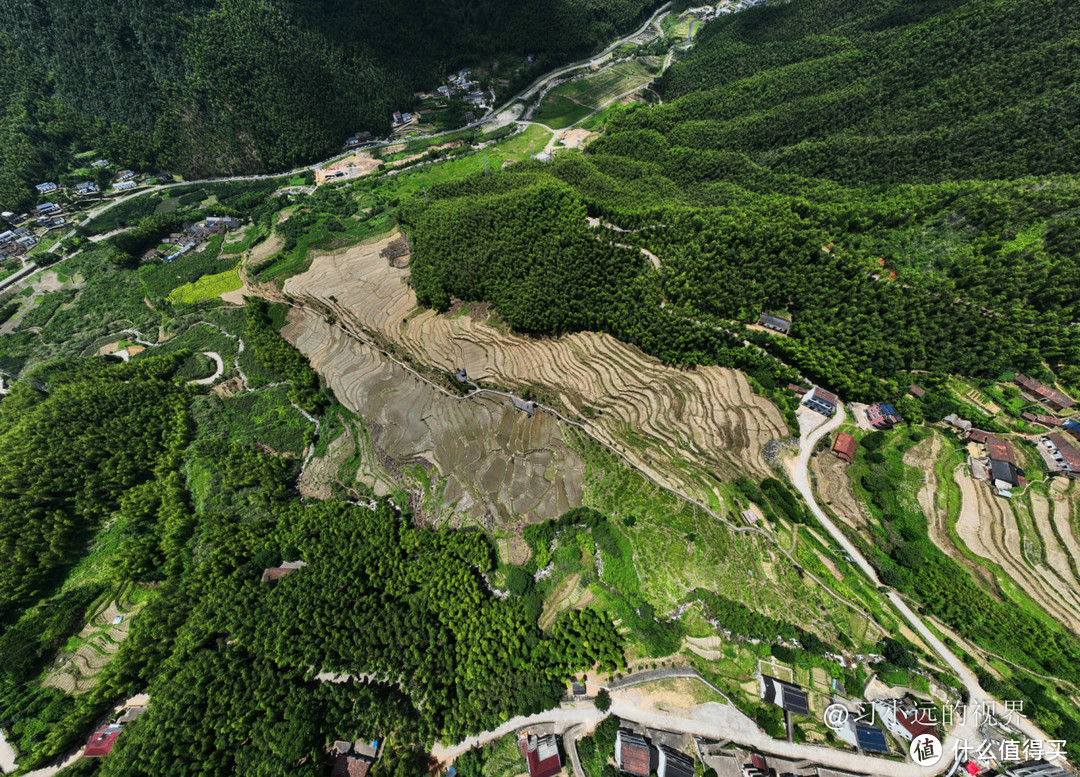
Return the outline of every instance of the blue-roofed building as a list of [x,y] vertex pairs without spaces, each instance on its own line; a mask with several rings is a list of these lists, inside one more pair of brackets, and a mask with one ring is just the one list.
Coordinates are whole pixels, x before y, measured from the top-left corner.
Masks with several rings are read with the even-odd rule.
[[878,403],[868,407],[866,411],[867,419],[869,423],[874,429],[881,430],[886,430],[891,428],[902,421],[902,418],[894,406],[890,403]]
[[890,751],[885,736],[884,731],[880,728],[866,724],[856,724],[856,738],[859,748],[866,752],[887,755]]
[[1067,419],[1062,422],[1062,426],[1070,435],[1079,440],[1080,440],[1080,422],[1073,419]]
[[834,394],[816,385],[812,390],[805,395],[801,403],[818,412],[830,417],[836,412],[838,397]]
[[52,182],[48,182],[39,184],[35,187],[40,194],[44,194],[53,192],[57,191],[58,187],[56,183]]

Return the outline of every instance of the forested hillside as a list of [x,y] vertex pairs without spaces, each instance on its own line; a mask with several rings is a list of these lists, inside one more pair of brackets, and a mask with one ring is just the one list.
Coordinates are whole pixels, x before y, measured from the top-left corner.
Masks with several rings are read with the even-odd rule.
[[0,201],[9,209],[29,200],[32,185],[65,171],[73,152],[92,149],[118,163],[138,169],[164,169],[196,176],[278,169],[330,155],[356,130],[388,131],[392,109],[410,106],[414,89],[430,89],[452,69],[495,57],[538,58],[530,79],[547,67],[589,52],[640,21],[653,4],[648,0],[532,0],[512,3],[417,0],[369,3],[285,0],[45,0],[14,0],[0,4],[0,90],[7,100],[0,129]]
[[[409,777],[425,772],[428,746],[437,738],[453,739],[556,704],[568,675],[596,666],[608,672],[623,668],[624,640],[607,616],[592,610],[563,612],[542,628],[523,597],[496,598],[484,578],[497,568],[495,548],[485,534],[415,527],[411,512],[379,499],[368,504],[300,503],[296,489],[299,459],[276,452],[264,439],[281,445],[283,418],[258,428],[259,444],[241,438],[223,408],[231,398],[210,397],[186,378],[192,350],[165,346],[127,363],[95,358],[57,360],[29,368],[0,403],[0,544],[6,560],[0,579],[0,728],[18,751],[20,768],[33,769],[73,746],[117,702],[142,689],[153,695],[153,709],[127,730],[101,774],[321,774],[327,744],[336,739],[378,739],[386,744],[375,774]],[[334,401],[304,357],[281,338],[265,304],[253,300],[250,312],[221,319],[241,327],[254,356],[245,380],[291,384],[288,396],[332,423],[326,407]],[[82,694],[64,690],[59,667],[95,633],[90,620],[106,606],[120,607],[132,625],[117,636]],[[284,561],[302,561],[305,565],[277,581],[263,580],[265,570]],[[179,336],[207,335],[205,322]],[[331,683],[320,672],[348,676]]]
[[[857,399],[897,398],[906,388],[908,370],[993,375],[1014,367],[1080,385],[1080,333],[1071,325],[1080,315],[1080,182],[1068,174],[1080,164],[1075,121],[1054,122],[1060,108],[1074,99],[1080,7],[1061,2],[853,2],[798,0],[725,17],[704,27],[699,45],[664,77],[665,105],[617,112],[585,156],[520,166],[490,177],[444,186],[406,204],[403,217],[414,226],[413,282],[421,300],[442,308],[453,298],[491,300],[512,326],[537,333],[602,328],[672,362],[740,365],[723,330],[733,321],[751,322],[764,310],[792,316],[791,338],[749,335],[805,375]],[[586,225],[587,214],[635,231],[618,235]],[[638,252],[614,243],[645,246],[659,257],[662,268],[653,271]],[[1007,121],[1021,103],[1038,116]]]
[[838,0],[797,0],[772,4],[706,27],[689,57],[665,75],[665,96],[687,98],[635,118],[634,127],[662,132],[672,145],[702,150],[721,148],[740,151],[775,169],[851,182],[925,182],[964,178],[1012,178],[1025,175],[1076,172],[1080,164],[1080,101],[1076,89],[1076,73],[1080,71],[1080,8],[1065,0],[1016,1],[924,0],[913,2]]

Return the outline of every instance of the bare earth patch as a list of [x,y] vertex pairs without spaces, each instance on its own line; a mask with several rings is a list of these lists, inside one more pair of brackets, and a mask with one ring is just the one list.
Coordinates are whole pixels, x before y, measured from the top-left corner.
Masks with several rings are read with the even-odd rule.
[[582,129],[570,129],[564,131],[557,135],[557,141],[562,143],[565,148],[582,149],[597,133],[592,132]]

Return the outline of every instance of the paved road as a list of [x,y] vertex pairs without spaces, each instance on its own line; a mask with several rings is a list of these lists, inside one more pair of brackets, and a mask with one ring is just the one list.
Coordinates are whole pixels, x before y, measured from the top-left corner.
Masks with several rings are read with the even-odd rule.
[[432,748],[432,755],[442,762],[447,763],[474,747],[486,744],[527,726],[549,723],[554,724],[557,732],[563,732],[572,727],[580,725],[588,728],[595,727],[605,716],[590,702],[572,704],[533,715],[515,717],[495,729],[470,737],[459,743],[449,746],[437,744]]
[[[915,766],[820,746],[790,743],[785,740],[775,740],[759,729],[756,723],[733,706],[716,704],[701,705],[690,713],[689,717],[641,709],[628,694],[617,692],[612,694],[611,714],[652,728],[685,733],[719,741],[732,741],[755,750],[795,760],[807,760],[836,768],[883,777],[924,777],[932,772]],[[580,733],[576,728],[587,729],[593,727],[606,716],[589,703],[575,703],[534,715],[514,718],[496,729],[468,738],[461,743],[447,747],[438,744],[432,751],[434,756],[443,763],[448,763],[473,747],[494,741],[521,728],[543,724],[554,724],[556,731],[576,740]]]
[[[799,456],[792,474],[794,484],[815,516],[837,542],[849,555],[875,586],[881,587],[876,571],[858,549],[820,507],[809,481],[808,466],[816,444],[821,438],[839,427],[847,416],[842,405],[838,405],[837,412],[829,421],[801,439]],[[895,608],[930,647],[960,679],[969,695],[969,710],[996,701],[982,688],[973,672],[939,639],[930,630],[919,615],[915,613],[897,591],[890,589],[886,595]],[[953,753],[958,745],[966,744],[977,747],[982,741],[974,715],[965,715],[963,722],[953,728],[943,744],[946,755]],[[1035,740],[1050,740],[1050,736],[1022,717],[1017,726],[1025,737]],[[920,774],[952,773],[956,766],[943,760],[937,767],[918,769]],[[999,704],[996,709],[1002,710],[1003,706]]]
[[188,382],[195,385],[211,385],[224,373],[224,363],[222,357],[217,352],[211,351],[201,353],[215,361],[216,367],[215,372],[210,376],[200,379],[192,380]]
[[581,725],[576,725],[563,732],[563,741],[564,747],[569,755],[575,777],[586,777],[581,765],[577,748],[577,741],[582,735],[585,728]]

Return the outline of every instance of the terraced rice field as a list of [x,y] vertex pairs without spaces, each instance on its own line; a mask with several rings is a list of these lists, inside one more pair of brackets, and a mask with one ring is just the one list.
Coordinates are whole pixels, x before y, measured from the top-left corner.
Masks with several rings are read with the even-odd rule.
[[[608,335],[583,333],[548,339],[532,339],[503,331],[483,309],[440,314],[417,307],[415,295],[407,285],[408,270],[400,257],[392,264],[382,252],[397,238],[393,235],[339,252],[315,254],[308,271],[285,281],[284,292],[298,299],[307,299],[332,312],[342,324],[367,337],[393,345],[423,363],[451,372],[464,367],[472,380],[521,392],[531,387],[587,429],[591,435],[617,449],[657,481],[702,499],[715,501],[713,476],[732,477],[742,474],[763,477],[771,472],[762,455],[765,442],[789,436],[782,416],[772,403],[753,393],[745,377],[737,371],[715,367],[686,371],[671,368]],[[320,362],[332,371],[337,367],[324,356]]]
[[1076,484],[1068,487],[1059,479],[1051,486],[1048,497],[1030,489],[1026,495],[1009,500],[994,496],[986,484],[975,481],[965,472],[958,470],[954,477],[961,490],[962,505],[956,524],[957,535],[972,552],[1000,567],[1004,573],[1050,614],[1072,630],[1080,630],[1080,577],[1077,566],[1080,561],[1080,549],[1074,529],[1078,505]]
[[[570,507],[581,505],[581,459],[563,442],[558,422],[545,412],[531,416],[514,408],[508,401],[488,396],[466,400],[446,394],[314,314],[295,310],[282,334],[308,356],[345,406],[364,417],[369,425],[372,450],[382,467],[394,475],[411,476],[415,486],[426,488],[422,501],[426,520],[439,521],[455,516],[452,525],[468,518],[492,531],[497,525],[557,517]],[[417,475],[417,469],[428,474],[427,484]]]
[[869,523],[853,493],[851,481],[847,471],[848,465],[835,456],[831,451],[826,451],[814,457],[811,461],[811,468],[816,481],[816,489],[821,501],[844,523],[859,531],[868,527]]
[[[55,688],[69,694],[83,693],[93,687],[96,681],[96,676],[119,650],[120,644],[127,636],[134,611],[124,611],[114,601],[93,616],[76,638],[82,642],[74,651],[61,652],[56,662],[42,680],[42,685]],[[120,624],[112,624],[117,615],[125,615]]]

